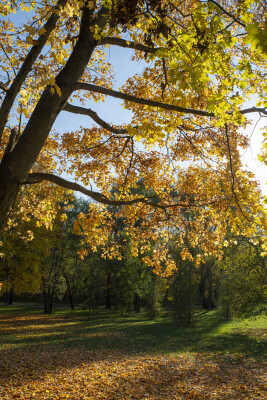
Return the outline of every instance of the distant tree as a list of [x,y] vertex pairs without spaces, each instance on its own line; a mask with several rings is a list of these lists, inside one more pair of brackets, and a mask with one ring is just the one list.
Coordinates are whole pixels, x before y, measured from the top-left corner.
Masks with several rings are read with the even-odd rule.
[[218,277],[216,271],[215,264],[216,260],[212,257],[205,259],[199,267],[199,280],[198,291],[202,306],[203,310],[204,309],[210,310],[215,308],[218,297]]
[[219,277],[220,284],[219,291],[219,303],[224,315],[228,318],[232,315],[242,316],[251,314],[266,303],[267,287],[267,259],[260,240],[257,241],[242,237],[243,238],[237,238],[236,243],[231,245],[225,249],[225,255],[222,261],[217,261],[217,273]]

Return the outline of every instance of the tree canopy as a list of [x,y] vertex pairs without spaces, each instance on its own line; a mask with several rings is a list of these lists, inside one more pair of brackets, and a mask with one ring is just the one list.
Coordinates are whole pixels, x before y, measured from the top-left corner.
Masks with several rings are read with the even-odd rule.
[[[0,114],[1,159],[0,170],[0,222],[2,227],[20,189],[47,181],[71,190],[82,192],[94,200],[87,215],[81,213],[75,229],[82,231],[88,243],[94,247],[111,241],[110,234],[114,221],[107,205],[118,206],[118,214],[124,221],[124,231],[131,239],[133,255],[141,243],[141,253],[146,254],[152,240],[157,243],[149,260],[160,271],[163,259],[166,267],[173,267],[163,240],[175,233],[176,240],[198,249],[195,253],[196,258],[220,252],[223,246],[227,246],[226,233],[253,235],[266,230],[266,216],[259,187],[251,172],[247,171],[241,164],[240,151],[248,146],[248,138],[244,131],[252,113],[266,114],[266,3],[254,0],[237,1],[161,0],[81,0],[1,1]],[[142,73],[129,78],[121,88],[115,90],[112,67],[105,55],[109,46],[133,49],[133,58],[147,63]],[[131,124],[118,124],[105,120],[105,115],[98,115],[93,108],[94,102],[102,101],[107,97],[122,99],[124,107],[132,112]],[[59,134],[52,129],[55,119],[63,112],[87,116],[96,124],[92,127],[78,126],[76,130]],[[29,12],[28,20],[21,22],[12,16],[20,11]],[[62,177],[62,172],[70,173],[76,182],[69,181]],[[183,257],[192,258],[187,245],[182,251]],[[111,243],[110,252],[118,255],[117,245]],[[246,106],[249,99],[256,103],[251,107]]]

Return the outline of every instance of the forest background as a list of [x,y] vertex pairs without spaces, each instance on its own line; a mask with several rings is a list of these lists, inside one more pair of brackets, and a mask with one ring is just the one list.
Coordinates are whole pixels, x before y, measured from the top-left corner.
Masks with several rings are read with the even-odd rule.
[[[13,292],[43,290],[46,311],[52,311],[52,297],[62,295],[59,282],[72,299],[82,281],[73,290],[69,287],[79,263],[77,253],[89,271],[79,279],[94,280],[89,260],[95,259],[100,271],[99,294],[88,302],[98,303],[97,296],[109,307],[117,289],[112,287],[123,268],[128,271],[129,301],[136,310],[140,308],[142,298],[137,276],[143,276],[142,268],[146,265],[148,269],[143,297],[153,299],[154,295],[146,293],[153,275],[164,281],[165,288],[160,295],[167,305],[176,279],[186,291],[177,302],[184,302],[189,324],[195,297],[198,305],[215,307],[219,292],[231,292],[228,283],[218,285],[216,281],[234,282],[234,274],[241,275],[244,294],[254,293],[256,299],[247,298],[236,291],[237,300],[230,299],[230,294],[225,294],[227,314],[231,303],[242,314],[245,302],[249,311],[264,303],[265,283],[265,211],[257,182],[242,166],[238,152],[246,151],[248,134],[239,132],[248,125],[243,115],[257,112],[264,120],[264,92],[254,87],[263,77],[265,50],[262,44],[265,36],[264,14],[259,12],[261,4],[249,2],[241,6],[239,18],[226,9],[234,4],[221,5],[215,2],[184,4],[175,15],[175,3],[131,2],[126,5],[88,2],[72,6],[63,4],[62,14],[66,20],[64,29],[51,37],[46,56],[41,54],[39,63],[21,88],[4,135],[2,164],[2,221],[13,194],[4,194],[8,186],[15,193],[19,186],[13,184],[18,155],[25,160],[24,177],[19,178],[19,185],[25,185],[12,206],[2,238],[2,292],[6,303],[10,303]],[[98,67],[88,67],[83,78],[108,86],[101,91],[95,84],[90,90],[110,95],[120,86],[134,91],[136,103],[139,95],[155,96],[157,108],[164,107],[165,96],[182,95],[181,103],[189,103],[190,91],[195,95],[193,106],[206,107],[209,112],[174,105],[181,114],[185,113],[185,119],[170,123],[171,114],[166,111],[163,117],[151,108],[125,105],[125,114],[119,111],[118,100],[99,105],[103,95],[88,95],[81,102],[86,108],[78,106],[78,97],[73,97],[74,103],[65,105],[44,150],[33,164],[30,172],[20,147],[35,116],[35,104],[41,104],[42,98],[34,92],[37,84],[41,90],[47,84],[44,94],[61,97],[62,91],[57,83],[60,79],[44,75],[61,64],[68,66],[67,52],[79,47],[79,35],[73,35],[79,26],[78,12],[87,13],[91,22],[102,12],[101,6],[116,13],[108,31],[102,19],[103,29],[100,35],[98,24],[90,27],[94,42],[111,44],[111,49],[101,47],[94,62]],[[4,74],[10,84],[10,74],[20,74],[20,62],[26,65],[25,57],[11,45],[16,39],[23,53],[41,45],[41,39],[34,39],[36,34],[44,35],[41,25],[44,16],[37,20],[34,14],[34,3],[21,3],[18,12],[6,26],[3,21],[2,32],[10,30],[10,41],[4,33],[2,68],[3,116],[10,91],[4,83]],[[197,74],[213,53],[207,37],[217,37],[212,46],[220,51],[221,62],[229,62],[228,56],[234,49],[237,38],[248,35],[242,43],[244,54],[250,51],[251,61],[246,63],[239,49],[229,65],[234,69],[230,73],[221,65],[218,77],[211,62],[203,76]],[[51,186],[29,185],[44,180],[59,184],[66,188],[82,188],[67,182],[65,171],[82,184],[91,185],[91,189],[80,190],[107,207],[72,199],[67,191]],[[121,52],[127,47],[138,50],[130,68],[116,80],[112,77],[109,61],[122,65]],[[148,7],[144,15],[151,13],[151,20],[142,33],[135,17],[142,7]],[[245,266],[249,272],[249,282],[253,281],[256,267],[262,291],[255,284],[250,292],[246,286]],[[66,117],[66,113],[88,114],[76,119],[87,127],[75,132],[73,116]],[[178,77],[176,67],[185,75],[184,68],[189,68],[191,76],[188,83]],[[176,38],[171,34],[172,12],[179,27]],[[186,14],[187,28],[183,27],[177,15],[184,16],[186,8],[193,13]],[[100,131],[88,123],[88,115],[101,125]],[[196,57],[194,62],[183,46],[191,41],[190,50]],[[10,9],[2,7],[4,17],[18,6],[10,2]],[[23,29],[16,38],[13,24],[23,24]],[[246,99],[252,96],[251,102],[259,101],[258,108],[249,107]],[[68,32],[62,48],[56,40]],[[82,145],[80,157],[70,147]],[[121,48],[110,57],[113,42]],[[20,16],[29,11],[33,24]],[[139,70],[135,78],[139,86],[127,76],[136,73],[136,64]],[[204,137],[218,135],[217,144]],[[131,120],[142,123],[139,127],[129,126]],[[116,109],[116,128],[110,126]],[[238,74],[245,78],[241,85],[236,82]],[[187,119],[186,114],[197,114],[196,120]],[[218,118],[217,122],[207,123],[206,117]],[[168,45],[155,51],[155,43]],[[97,116],[96,111],[105,114],[105,121]],[[35,147],[27,145],[29,157]],[[174,133],[184,140],[176,143]],[[92,136],[89,142],[84,136],[90,132]],[[36,241],[43,244],[37,252]],[[53,16],[53,4],[47,11]],[[40,240],[45,235],[43,229],[48,230],[47,238]],[[122,37],[128,28],[129,38]],[[46,278],[50,286],[46,295]],[[87,145],[89,161],[85,161]],[[35,8],[41,16],[42,8]],[[240,112],[240,104],[247,110]],[[136,221],[130,221],[133,212]],[[44,273],[44,264],[50,270]],[[94,112],[89,108],[94,102]],[[18,127],[13,127],[17,117]],[[203,283],[203,273],[208,281]],[[141,38],[145,44],[137,44]],[[69,277],[64,269],[69,268]]]

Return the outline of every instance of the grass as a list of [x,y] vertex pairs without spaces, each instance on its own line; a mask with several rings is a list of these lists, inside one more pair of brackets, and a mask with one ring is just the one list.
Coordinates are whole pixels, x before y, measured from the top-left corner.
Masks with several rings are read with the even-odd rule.
[[[91,312],[80,310],[72,311],[58,307],[52,315],[44,315],[39,307],[0,307],[0,350],[5,359],[0,357],[0,385],[2,368],[2,384],[5,391],[0,398],[7,399],[19,398],[28,399],[95,399],[101,398],[114,399],[130,398],[153,399],[242,399],[262,399],[262,373],[265,369],[264,356],[267,352],[267,317],[262,315],[256,318],[241,320],[223,321],[216,312],[199,313],[194,316],[193,327],[183,326],[166,315],[154,320],[149,320],[145,314],[124,316],[104,310],[98,310]],[[142,394],[142,382],[137,384],[135,391],[127,393],[123,375],[128,383],[134,378],[133,370],[143,371],[144,365],[149,369],[158,367],[158,381],[162,380],[162,384],[172,376],[178,376],[183,369],[194,371],[182,381],[188,384],[183,390],[189,390],[188,395],[181,392],[181,383],[178,389],[173,389],[174,397],[167,397],[167,388],[162,386],[156,391],[155,380],[149,382],[147,395]],[[70,380],[77,383],[77,389],[82,384],[85,371],[91,371],[91,376],[101,376],[106,388],[101,389],[95,378],[88,381],[87,389],[72,396],[68,385],[63,387],[58,398],[56,388],[62,385],[62,368],[70,374],[77,372]],[[206,374],[211,386],[219,378],[224,382],[221,387],[217,385],[212,396],[205,380],[200,391],[199,383]],[[41,380],[44,382],[44,388],[33,392],[32,386]],[[122,390],[112,397],[118,380],[122,382]],[[244,382],[243,388],[231,392],[233,386],[240,385],[236,382]],[[109,386],[109,370],[113,372],[114,384]],[[251,397],[240,397],[242,393],[246,393],[246,384]],[[223,377],[231,371],[228,383],[223,381]],[[93,365],[102,366],[97,374]],[[26,377],[19,381],[21,369]],[[14,397],[19,389],[23,397]],[[29,392],[25,389],[25,378],[28,384]],[[192,381],[192,376],[199,376],[198,380]],[[13,383],[18,382],[14,388],[10,383],[10,378]],[[53,371],[53,381],[50,375],[49,370]],[[134,397],[138,390],[141,397]],[[144,371],[145,382],[149,379]],[[197,391],[192,398],[192,390]],[[132,369],[132,375],[126,375]],[[52,391],[45,387],[53,387]]]
[[145,314],[124,316],[104,310],[99,310],[89,313],[83,310],[71,311],[67,309],[57,309],[52,316],[44,316],[40,309],[31,307],[24,308],[18,307],[0,307],[1,321],[1,327],[9,323],[9,318],[14,318],[15,326],[8,333],[0,328],[0,347],[5,348],[17,348],[35,345],[49,346],[54,345],[64,348],[82,347],[88,349],[100,350],[117,348],[125,352],[164,353],[202,352],[211,354],[235,354],[239,356],[250,357],[262,360],[267,349],[266,345],[267,331],[267,316],[262,316],[244,320],[223,321],[216,312],[199,313],[195,315],[192,326],[182,326],[176,321],[167,316],[163,316],[154,320],[147,318]]

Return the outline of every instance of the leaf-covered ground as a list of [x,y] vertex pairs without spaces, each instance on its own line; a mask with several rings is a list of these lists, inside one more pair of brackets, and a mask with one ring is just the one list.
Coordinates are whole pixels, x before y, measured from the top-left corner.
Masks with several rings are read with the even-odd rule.
[[25,312],[12,312],[0,309],[0,400],[21,399],[52,399],[57,400],[104,399],[113,400],[140,399],[144,400],[161,399],[212,399],[216,400],[247,399],[267,399],[267,368],[263,357],[266,350],[266,317],[247,323],[227,323],[220,321],[214,313],[202,314],[197,317],[193,327],[181,327],[176,323],[167,318],[156,321],[150,321],[143,316],[123,318],[115,315],[109,315],[103,311],[89,315],[85,312],[67,313],[62,311],[50,316],[45,316],[37,311],[25,314]]

